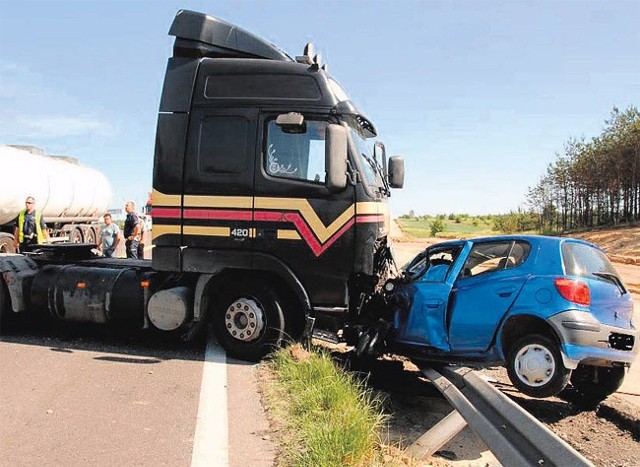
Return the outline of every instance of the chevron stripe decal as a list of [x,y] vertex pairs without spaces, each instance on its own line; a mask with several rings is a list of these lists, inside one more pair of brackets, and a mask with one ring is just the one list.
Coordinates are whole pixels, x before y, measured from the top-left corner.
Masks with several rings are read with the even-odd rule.
[[348,207],[328,226],[323,223],[307,199],[292,198],[217,196],[184,195],[184,209],[180,205],[181,199],[180,195],[167,195],[154,190],[154,207],[152,213],[154,223],[153,238],[168,234],[230,236],[230,227],[223,227],[184,225],[181,230],[180,225],[167,225],[162,223],[162,219],[177,220],[181,219],[196,220],[250,221],[292,223],[296,230],[277,230],[277,238],[283,240],[304,240],[315,255],[320,256],[356,223],[381,223],[388,232],[389,216],[388,204],[380,202],[357,202]]

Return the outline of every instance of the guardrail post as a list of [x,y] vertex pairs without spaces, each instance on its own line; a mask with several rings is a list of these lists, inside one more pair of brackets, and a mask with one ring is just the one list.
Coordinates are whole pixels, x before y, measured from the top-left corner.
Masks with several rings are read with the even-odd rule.
[[466,427],[467,423],[457,410],[453,410],[406,449],[405,453],[411,457],[418,459],[423,459],[432,455],[450,441]]

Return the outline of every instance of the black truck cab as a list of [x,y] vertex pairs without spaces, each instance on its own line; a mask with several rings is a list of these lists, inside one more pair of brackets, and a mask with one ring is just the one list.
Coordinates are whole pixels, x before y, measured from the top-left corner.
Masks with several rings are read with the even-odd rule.
[[390,257],[387,239],[390,223],[388,204],[389,187],[402,187],[404,167],[400,156],[387,161],[381,143],[374,147],[375,127],[355,106],[308,46],[303,56],[293,59],[276,47],[239,28],[207,15],[183,10],[177,13],[169,34],[175,36],[173,54],[168,63],[159,111],[153,174],[153,258],[144,310],[145,321],[161,329],[175,331],[211,319],[222,344],[234,357],[257,359],[283,338],[298,338],[316,322],[336,323],[334,331],[355,315],[363,294],[369,293],[380,279]]

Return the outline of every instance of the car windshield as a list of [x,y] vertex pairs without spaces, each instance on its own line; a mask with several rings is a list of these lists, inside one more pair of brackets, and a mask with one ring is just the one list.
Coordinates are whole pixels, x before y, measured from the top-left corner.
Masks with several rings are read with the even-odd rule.
[[562,246],[563,261],[566,273],[570,275],[583,276],[593,276],[601,278],[601,274],[618,277],[617,273],[606,255],[600,250],[589,245],[573,242],[565,242]]
[[360,166],[361,166],[366,180],[369,185],[378,187],[382,186],[382,180],[380,172],[380,167],[376,163],[373,157],[372,145],[369,144],[365,136],[364,131],[355,119],[348,119],[347,121],[352,139],[356,147],[357,154],[356,155],[359,159]]

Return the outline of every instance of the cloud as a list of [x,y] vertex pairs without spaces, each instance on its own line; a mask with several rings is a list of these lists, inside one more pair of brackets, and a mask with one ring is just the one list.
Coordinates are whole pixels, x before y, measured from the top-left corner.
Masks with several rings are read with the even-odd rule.
[[75,136],[81,136],[86,134],[99,135],[105,135],[111,131],[111,127],[107,124],[99,120],[89,117],[75,117],[59,115],[57,116],[46,116],[42,117],[20,116],[14,119],[14,123],[9,127],[13,127],[15,136],[45,139]]
[[[103,136],[113,132],[112,127],[98,118],[81,111],[76,113],[75,110],[84,108],[75,96],[67,94],[64,89],[52,88],[43,76],[18,63],[0,60],[0,138],[12,141],[22,138],[26,139],[47,140],[64,137]],[[62,108],[67,110],[61,114],[58,110]]]

